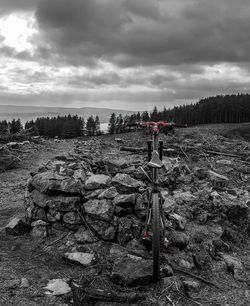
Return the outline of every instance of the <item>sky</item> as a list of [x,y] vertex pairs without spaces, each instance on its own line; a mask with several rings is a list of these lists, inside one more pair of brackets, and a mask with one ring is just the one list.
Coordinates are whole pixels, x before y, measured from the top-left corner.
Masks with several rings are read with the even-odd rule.
[[198,101],[204,97],[220,94],[246,93],[250,91],[250,0],[91,0],[0,0],[0,104],[15,105],[78,107],[100,107],[133,110],[151,110],[155,105],[159,109]]

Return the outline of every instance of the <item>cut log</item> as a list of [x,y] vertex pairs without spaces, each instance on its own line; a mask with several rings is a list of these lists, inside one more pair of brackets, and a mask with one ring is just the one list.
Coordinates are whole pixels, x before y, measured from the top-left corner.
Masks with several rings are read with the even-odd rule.
[[121,146],[120,149],[121,151],[136,152],[134,153],[139,152],[143,152],[147,151],[147,148],[145,147],[129,147]]

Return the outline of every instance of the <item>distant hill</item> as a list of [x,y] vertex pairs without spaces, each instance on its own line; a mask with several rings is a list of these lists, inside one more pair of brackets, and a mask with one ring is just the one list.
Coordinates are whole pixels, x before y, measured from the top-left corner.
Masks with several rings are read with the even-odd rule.
[[72,114],[72,115],[76,114],[84,118],[85,120],[92,115],[94,116],[98,115],[101,123],[105,123],[108,122],[112,113],[126,115],[126,114],[130,115],[134,113],[134,111],[122,110],[117,109],[99,108],[88,107],[78,108],[71,108],[53,107],[31,106],[4,105],[0,105],[0,121],[5,120],[9,121],[15,118],[19,118],[24,123],[38,117],[52,117],[60,115],[60,116],[65,115]]

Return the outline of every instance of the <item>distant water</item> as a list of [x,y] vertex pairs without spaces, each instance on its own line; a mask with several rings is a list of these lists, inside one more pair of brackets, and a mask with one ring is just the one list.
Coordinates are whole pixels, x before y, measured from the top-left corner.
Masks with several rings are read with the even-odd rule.
[[107,132],[108,130],[108,124],[110,123],[101,123],[100,126],[100,130],[104,132]]

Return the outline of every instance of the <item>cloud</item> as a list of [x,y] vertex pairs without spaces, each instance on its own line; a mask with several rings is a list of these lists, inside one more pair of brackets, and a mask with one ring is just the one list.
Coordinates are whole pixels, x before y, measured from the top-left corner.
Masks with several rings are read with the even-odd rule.
[[[202,97],[216,94],[246,92],[250,90],[250,43],[248,36],[250,21],[249,0],[184,0],[36,0],[3,0],[0,5],[0,17],[2,21],[0,32],[0,55],[3,59],[0,64],[1,100],[7,99],[10,103],[80,106],[92,104],[96,106],[135,109],[152,109],[154,104],[160,107],[196,101]],[[21,49],[19,32],[14,30],[9,32],[16,20],[25,21],[26,35],[19,26],[19,30],[23,35],[23,44]]]
[[39,2],[36,14],[40,29],[43,33],[44,40],[52,46],[54,51],[62,55],[63,59],[69,63],[76,65],[93,64],[100,58],[124,66],[144,65],[148,66],[162,64],[173,65],[187,63],[211,63],[223,61],[228,62],[248,61],[250,57],[250,45],[248,37],[248,30],[250,26],[250,17],[249,4],[247,0],[234,1],[230,0],[211,1],[199,0],[174,1],[124,0],[119,1],[113,0],[71,0],[44,0]]
[[8,14],[13,12],[24,11],[32,11],[36,8],[38,0],[1,0],[0,11],[0,16]]

